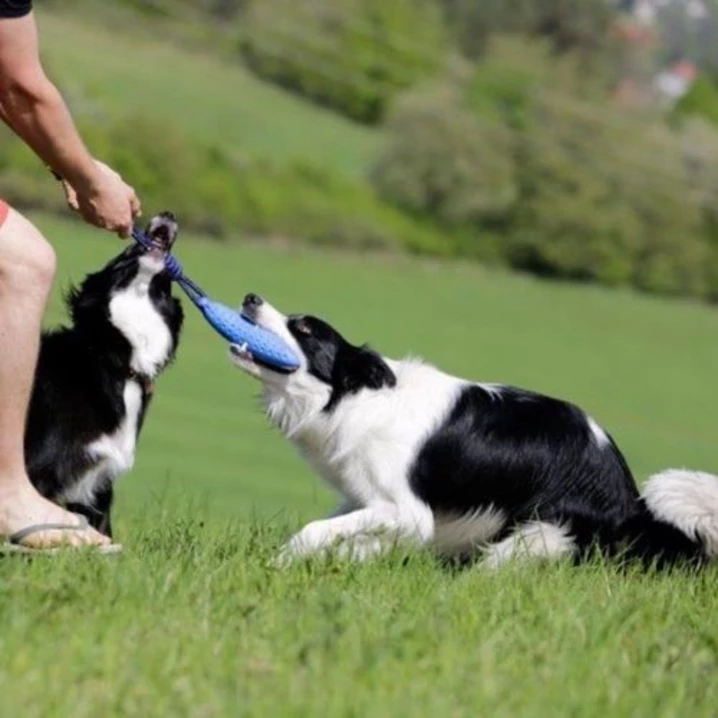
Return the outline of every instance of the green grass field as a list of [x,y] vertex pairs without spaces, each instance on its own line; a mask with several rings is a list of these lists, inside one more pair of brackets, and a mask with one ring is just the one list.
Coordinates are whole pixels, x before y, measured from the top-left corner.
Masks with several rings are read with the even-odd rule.
[[[310,564],[279,572],[267,564],[279,543],[299,523],[328,509],[331,497],[282,439],[269,429],[254,402],[255,385],[227,362],[225,345],[188,305],[187,324],[177,364],[162,378],[141,441],[135,470],[121,480],[115,526],[126,553],[111,558],[9,559],[0,562],[0,715],[89,717],[101,714],[153,716],[713,716],[718,700],[718,569],[700,575],[622,575],[607,565],[512,568],[491,576],[477,569],[454,575],[425,555],[392,556],[364,566]],[[216,297],[234,305],[249,290],[259,291],[284,310],[316,312],[338,325],[351,341],[365,341],[393,356],[417,353],[453,372],[482,380],[514,382],[578,401],[613,432],[639,476],[672,464],[718,470],[718,382],[714,381],[718,316],[713,309],[585,288],[552,285],[464,266],[421,263],[406,259],[207,243],[180,235],[176,250],[193,277]],[[119,242],[74,222],[35,218],[58,248],[60,275],[48,323],[61,321],[60,289],[112,256]]]
[[128,24],[127,17],[119,33],[112,26],[91,23],[79,15],[53,12],[39,7],[37,11],[44,64],[78,114],[121,116],[141,109],[147,116],[166,121],[195,140],[214,143],[220,137],[225,150],[239,149],[251,155],[283,161],[290,159],[309,159],[341,175],[352,177],[360,176],[374,155],[380,140],[377,132],[354,123],[326,110],[320,109],[254,77],[235,62],[224,61],[208,52],[179,46],[161,38],[140,20]]

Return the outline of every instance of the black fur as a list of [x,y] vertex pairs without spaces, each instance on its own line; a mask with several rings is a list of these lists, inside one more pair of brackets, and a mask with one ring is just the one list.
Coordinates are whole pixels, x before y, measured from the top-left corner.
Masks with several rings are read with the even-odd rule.
[[[133,375],[130,365],[131,348],[127,339],[109,320],[109,302],[113,292],[128,285],[137,274],[139,258],[144,250],[131,241],[129,246],[98,272],[88,275],[81,286],[72,288],[66,297],[72,324],[43,334],[29,410],[25,439],[26,460],[31,481],[44,496],[58,503],[65,503],[62,498],[95,462],[86,454],[86,447],[100,436],[114,432],[125,417],[123,393],[126,381]],[[183,324],[183,312],[179,301],[171,295],[171,278],[163,271],[154,277],[150,285],[151,300],[164,319],[172,337],[172,348],[166,364],[174,360]],[[112,484],[108,481],[96,494],[92,505],[71,504],[67,507],[86,515],[93,526],[111,536]],[[168,212],[149,224],[147,231],[162,242],[170,243],[166,223],[175,221]],[[142,404],[137,433],[141,430],[152,395],[150,377],[137,377],[142,387]]]
[[355,346],[346,341],[333,327],[318,318],[310,316],[292,316],[287,323],[287,327],[299,344],[308,362],[308,369],[311,374],[332,387],[332,392],[325,410],[330,412],[343,397],[357,392],[364,388],[379,389],[385,386],[394,387],[397,378],[381,356],[366,346]]
[[467,386],[461,392],[452,411],[424,443],[411,470],[410,483],[413,491],[435,511],[462,514],[492,508],[502,510],[508,519],[504,535],[520,524],[536,520],[567,526],[583,556],[595,547],[614,557],[619,553],[659,564],[681,560],[692,561],[701,558],[701,548],[675,528],[654,519],[643,505],[633,477],[624,457],[608,433],[602,446],[591,430],[582,411],[571,403],[504,385],[496,393],[479,386]]

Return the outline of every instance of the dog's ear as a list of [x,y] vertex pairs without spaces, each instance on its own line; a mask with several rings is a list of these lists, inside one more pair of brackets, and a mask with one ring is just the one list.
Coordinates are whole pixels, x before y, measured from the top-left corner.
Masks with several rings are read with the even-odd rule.
[[345,351],[344,355],[335,365],[339,376],[335,377],[344,392],[351,393],[361,390],[362,388],[379,389],[386,386],[393,388],[396,384],[396,376],[388,365],[379,354],[364,345],[363,347],[352,347]]

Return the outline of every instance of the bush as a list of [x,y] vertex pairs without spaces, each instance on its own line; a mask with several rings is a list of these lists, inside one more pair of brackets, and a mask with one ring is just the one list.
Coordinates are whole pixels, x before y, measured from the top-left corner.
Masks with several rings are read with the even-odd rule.
[[707,239],[709,256],[707,266],[708,295],[713,300],[718,300],[718,133],[712,125],[700,118],[690,118],[681,127],[681,147],[684,165],[687,175],[692,201],[696,203],[702,214],[705,235]]
[[[513,265],[560,277],[595,280],[610,284],[629,284],[657,293],[704,294],[706,245],[701,233],[700,211],[691,200],[676,137],[663,127],[646,127],[646,123],[592,108],[578,107],[549,95],[537,104],[536,121],[524,140],[524,162],[522,166],[522,195],[515,232],[510,243]],[[660,166],[654,159],[661,156]]]
[[[386,123],[389,141],[371,176],[379,194],[401,208],[431,219],[451,231],[452,248],[458,253],[492,257],[520,269],[545,276],[632,286],[655,293],[705,296],[714,281],[710,274],[718,256],[718,230],[712,243],[708,240],[718,179],[709,160],[688,162],[688,143],[696,156],[706,144],[706,137],[681,138],[658,119],[614,108],[600,83],[581,82],[580,66],[570,54],[556,59],[544,44],[521,44],[507,37],[493,43],[490,54],[468,76],[447,79],[443,90],[418,90],[398,104]],[[704,192],[702,203],[698,200],[697,186]]]
[[676,104],[673,110],[673,115],[678,118],[697,116],[708,120],[718,126],[718,87],[707,76],[703,75],[697,78],[690,89]]
[[437,71],[442,65],[448,46],[440,10],[433,0],[336,0],[330,3],[319,0],[251,0],[243,17],[241,51],[249,67],[259,75],[364,122],[374,122],[381,117],[388,101],[400,91]]
[[611,31],[615,18],[615,9],[605,0],[501,0],[441,0],[449,25],[461,49],[469,58],[484,58],[494,36],[511,34],[528,40],[537,38],[547,40],[552,50],[561,53],[570,52],[580,58],[586,71],[590,71],[598,65],[612,64],[614,45]]
[[[457,92],[445,86],[430,93],[409,96],[394,109],[387,123],[388,143],[387,150],[371,170],[371,180],[382,197],[413,214],[457,230],[483,226],[487,232],[503,224],[517,197],[511,133],[503,125],[491,120],[480,120],[460,106]],[[471,253],[481,255],[480,242],[476,241]]]

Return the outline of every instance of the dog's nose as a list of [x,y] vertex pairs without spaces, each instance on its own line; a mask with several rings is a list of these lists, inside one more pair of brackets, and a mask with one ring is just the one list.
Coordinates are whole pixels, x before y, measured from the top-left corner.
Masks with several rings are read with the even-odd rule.
[[250,307],[260,307],[263,303],[263,299],[259,295],[252,293],[248,293],[245,297],[243,301],[243,306]]

